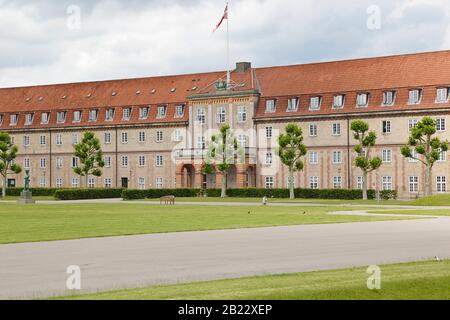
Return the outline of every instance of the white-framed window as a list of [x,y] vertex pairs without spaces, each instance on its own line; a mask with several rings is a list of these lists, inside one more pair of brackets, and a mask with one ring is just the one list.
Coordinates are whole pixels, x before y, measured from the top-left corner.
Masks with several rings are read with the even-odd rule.
[[337,135],[341,135],[341,123],[333,123],[332,126],[332,135],[337,136]]
[[394,91],[386,91],[384,92],[383,93],[383,106],[391,106],[395,104],[396,92]]
[[158,106],[157,111],[157,118],[160,119],[165,118],[167,113],[167,106]]
[[110,132],[105,132],[104,135],[104,144],[111,144],[112,140],[112,136]]
[[175,116],[176,118],[180,118],[184,116],[185,105],[177,105],[176,108],[175,112]]
[[386,190],[389,191],[393,189],[392,181],[392,177],[390,176],[383,176],[382,179],[382,190]]
[[382,159],[383,163],[391,163],[392,161],[392,150],[388,149],[383,149],[382,152]]
[[46,178],[44,177],[40,177],[40,182],[39,184],[41,188],[45,188],[47,183],[46,182]]
[[446,119],[444,118],[440,118],[436,119],[436,129],[439,133],[440,132],[446,131]]
[[358,94],[357,95],[357,107],[367,107],[369,103],[369,94],[367,93],[360,93]]
[[30,138],[30,136],[26,135],[24,135],[23,138],[23,146],[27,147],[31,145]]
[[205,109],[203,108],[198,108],[197,111],[197,122],[202,125],[204,125],[206,122],[206,116]]
[[47,166],[47,159],[45,158],[40,158],[40,167],[41,169],[45,169]]
[[238,109],[238,114],[237,112],[238,118],[238,122],[242,123],[247,121],[247,107],[243,106],[239,106]]
[[314,151],[310,151],[309,154],[309,163],[312,165],[317,165],[319,162],[318,152]]
[[270,100],[266,100],[266,113],[274,113],[276,110],[276,100],[274,99],[268,99]]
[[310,124],[309,127],[309,136],[312,137],[317,137],[318,133],[318,128],[317,124]]
[[390,134],[391,132],[391,121],[387,120],[383,120],[385,121],[382,121],[382,133],[385,134]]
[[416,127],[418,123],[418,119],[409,119],[408,122],[408,131],[411,132],[412,132],[412,130]]
[[310,190],[311,189],[319,189],[319,178],[316,176],[311,176],[309,179]]
[[10,126],[16,126],[18,122],[19,115],[17,114],[11,114],[10,117]]
[[95,188],[96,183],[96,179],[94,178],[88,178],[88,188]]
[[121,166],[124,168],[128,167],[129,160],[128,156],[121,156]]
[[225,107],[221,106],[217,108],[217,116],[216,120],[217,124],[222,124],[226,122],[226,112]]
[[407,179],[409,180],[409,192],[411,193],[415,193],[419,192],[419,177],[417,176],[411,176]]
[[73,123],[77,123],[81,122],[82,115],[82,111],[74,111],[73,114]]
[[197,139],[197,149],[206,149],[206,140],[204,136],[198,136]]
[[[289,188],[290,188],[290,179],[291,177],[288,175],[286,178],[286,187]],[[292,175],[292,180],[294,188],[296,188],[296,178],[297,177],[293,176]]]
[[446,177],[444,176],[437,176],[436,179],[436,191],[439,193],[445,193],[447,191],[446,182]]
[[130,107],[126,107],[128,108],[124,108],[123,111],[122,120],[127,121],[129,121],[131,118],[132,112],[132,108]]
[[96,122],[98,118],[99,111],[96,109],[94,109],[89,111],[89,121],[92,122]]
[[146,157],[144,155],[140,155],[138,158],[138,166],[143,167],[146,165]]
[[105,169],[106,168],[111,168],[112,166],[112,160],[111,156],[104,156]]
[[162,189],[163,187],[163,178],[161,177],[157,177],[156,180],[156,188],[158,189]]
[[45,146],[46,144],[46,136],[44,135],[40,135],[39,142],[41,146]]
[[342,162],[342,151],[334,151],[333,154],[333,164],[341,164]]
[[15,145],[15,136],[11,135],[10,136],[10,140],[12,145]]
[[111,108],[108,108],[106,111],[106,115],[105,117],[106,121],[113,121],[114,119],[115,113],[115,109]]
[[128,132],[122,132],[121,135],[121,143],[123,144],[127,144],[129,140],[128,137]]
[[409,90],[409,95],[408,104],[412,104],[411,105],[415,104],[419,104],[421,100],[421,90],[419,89],[411,89],[413,90]]
[[412,163],[416,163],[418,162],[417,158],[418,160],[419,155],[416,149],[414,148],[411,149],[411,154],[412,158],[408,158],[408,162]]
[[363,190],[363,176],[357,176],[356,179],[357,189],[361,190],[362,188]]
[[181,142],[183,137],[182,136],[182,131],[180,129],[176,129],[174,132],[173,137],[173,141],[176,142]]
[[345,97],[345,95],[339,94],[340,95],[335,95],[333,98],[333,108],[336,109],[340,109],[344,107]]
[[295,97],[288,99],[287,113],[288,112],[294,112],[298,110],[299,102],[299,98]]
[[60,111],[62,112],[57,112],[57,122],[58,124],[62,124],[66,122],[67,112],[65,111]]
[[63,179],[61,178],[56,178],[56,188],[62,188],[63,186]]
[[340,176],[334,176],[333,179],[333,189],[341,189],[342,187],[342,177]]
[[161,155],[156,155],[156,167],[163,167],[163,156]]
[[73,133],[72,136],[72,145],[75,145],[79,143],[78,133],[77,135],[77,133]]
[[78,188],[79,186],[79,179],[77,178],[72,178],[71,184],[72,186],[72,188]]
[[2,114],[0,114],[0,127],[3,123],[4,115]]
[[310,105],[309,109],[312,110],[319,110],[321,105],[321,97],[317,96],[315,97],[311,97],[310,100]]
[[63,159],[64,158],[58,157],[56,159],[56,168],[59,169],[63,168]]
[[439,103],[444,103],[448,101],[449,93],[449,88],[438,88],[436,94],[436,102]]
[[266,176],[265,179],[265,188],[268,189],[273,189],[274,187],[274,177],[272,176]]
[[273,136],[273,127],[269,126],[265,128],[266,136],[266,138],[271,139]]
[[104,187],[107,188],[107,189],[112,188],[112,179],[110,178],[105,178],[104,181]]
[[158,143],[162,143],[164,139],[163,135],[163,131],[157,131],[156,134],[156,142]]
[[74,168],[78,167],[79,163],[79,158],[77,157],[72,157],[72,164],[71,162],[72,168]]
[[238,143],[241,148],[246,148],[247,146],[247,140],[248,140],[246,135],[238,135]]
[[145,178],[143,177],[139,177],[138,180],[138,189],[143,190],[146,188]]
[[138,140],[140,143],[144,143],[146,140],[146,132],[144,131],[140,131],[138,134]]
[[58,146],[62,146],[63,144],[63,138],[62,134],[57,134],[56,137],[56,145]]
[[149,108],[148,106],[146,107],[140,107],[139,110],[139,118],[140,120],[144,120],[148,118],[149,114]]
[[34,113],[28,113],[30,114],[26,114],[25,119],[25,125],[31,125],[33,123],[34,117]]
[[49,122],[50,117],[50,113],[48,112],[43,112],[41,115],[41,124],[48,124]]
[[438,149],[437,151],[439,152],[439,157],[438,161],[441,162],[445,162],[447,158],[447,151],[442,151],[442,149]]
[[26,169],[30,169],[30,159],[28,158],[24,158],[24,168]]
[[266,152],[265,160],[265,164],[268,165],[272,165],[273,163],[273,154],[272,152],[268,152],[267,154]]

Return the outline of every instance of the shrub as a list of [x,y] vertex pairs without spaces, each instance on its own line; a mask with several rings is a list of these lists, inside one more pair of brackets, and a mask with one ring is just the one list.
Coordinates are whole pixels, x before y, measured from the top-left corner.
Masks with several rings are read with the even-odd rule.
[[396,200],[398,196],[398,192],[395,190],[384,190],[380,192],[380,198],[384,200]]
[[201,191],[200,189],[158,189],[138,190],[134,190],[124,189],[121,195],[124,200],[152,199],[156,199],[160,198],[164,196],[172,195],[176,197],[187,197],[185,198],[193,197],[197,197]]
[[[56,191],[59,189],[53,188],[31,188],[30,191],[32,192],[33,196],[54,196]],[[6,192],[7,196],[16,196],[14,197],[20,196],[20,195],[23,190],[23,188],[8,188]]]
[[102,199],[121,198],[123,189],[60,189],[55,192],[55,198],[59,200],[81,200],[98,199]]

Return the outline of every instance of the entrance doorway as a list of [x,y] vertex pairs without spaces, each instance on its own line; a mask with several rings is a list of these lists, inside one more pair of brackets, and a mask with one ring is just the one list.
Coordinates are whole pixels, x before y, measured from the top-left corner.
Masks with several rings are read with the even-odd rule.
[[127,178],[122,178],[121,181],[122,181],[121,186],[122,184],[122,188],[128,189],[129,185],[129,179]]

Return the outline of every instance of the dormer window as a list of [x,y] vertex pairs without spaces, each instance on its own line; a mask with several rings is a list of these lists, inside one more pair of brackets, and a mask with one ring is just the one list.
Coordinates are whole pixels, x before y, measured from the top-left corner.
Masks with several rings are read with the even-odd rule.
[[159,106],[157,110],[157,117],[158,119],[165,118],[166,116],[167,111],[167,107],[165,106]]
[[409,90],[409,98],[408,103],[412,105],[415,104],[419,104],[421,100],[421,90],[419,89],[411,89],[413,90]]
[[449,94],[449,88],[439,88],[437,89],[436,98],[436,102],[439,103],[443,103],[448,102]]
[[106,118],[105,116],[106,121],[113,121],[114,119],[115,113],[115,109],[111,108],[110,108],[106,110]]
[[132,108],[130,107],[123,109],[123,113],[122,120],[127,121],[129,121],[131,117],[132,112]]
[[74,111],[73,116],[73,123],[77,123],[81,122],[82,115],[82,111]]
[[142,120],[147,119],[149,115],[149,109],[150,111],[149,107],[141,107],[139,110],[139,118]]
[[344,107],[344,104],[345,96],[341,94],[339,95],[335,95],[333,99],[333,108],[336,109],[340,109]]
[[179,105],[177,106],[176,107],[175,116],[176,118],[180,118],[184,116],[184,114],[185,106],[183,105]]
[[274,99],[270,99],[266,101],[266,113],[274,113],[276,110],[276,100]]
[[18,122],[19,115],[17,114],[11,114],[10,117],[10,125],[12,126],[16,126]]
[[321,97],[317,96],[310,98],[310,110],[319,110],[321,105]]
[[65,111],[61,111],[63,112],[57,112],[57,123],[60,124],[64,123],[66,122],[67,112]]
[[394,105],[396,96],[396,92],[394,91],[386,91],[384,92],[383,93],[383,105],[386,106],[390,106]]
[[294,112],[298,110],[299,100],[299,98],[290,98],[288,101],[287,113],[288,112]]
[[357,96],[357,107],[367,107],[369,102],[369,94],[367,93],[359,93]]
[[43,112],[41,115],[41,124],[48,124],[49,122],[50,117],[50,113],[48,112]]
[[28,113],[30,114],[26,114],[25,119],[25,125],[31,125],[33,123],[34,117],[34,113]]
[[98,109],[94,109],[89,111],[89,121],[92,122],[96,122],[98,118],[98,113],[99,113]]

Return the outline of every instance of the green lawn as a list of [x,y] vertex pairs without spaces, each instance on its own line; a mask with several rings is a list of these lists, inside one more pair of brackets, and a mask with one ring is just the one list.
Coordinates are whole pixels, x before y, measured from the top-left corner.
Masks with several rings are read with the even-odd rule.
[[356,216],[337,216],[327,215],[326,212],[344,210],[338,207],[278,207],[244,206],[240,207],[191,205],[167,206],[125,203],[109,204],[70,204],[60,203],[56,204],[20,205],[13,203],[0,203],[0,244],[58,240],[112,236],[205,230],[228,229],[271,226],[309,224],[320,224],[388,220],[400,218]]
[[176,300],[213,300],[217,299],[256,300],[262,299],[277,300],[384,300],[395,299],[422,300],[433,299],[446,300],[450,299],[450,260],[440,262],[422,262],[381,266],[381,290],[372,291],[367,288],[367,280],[369,276],[366,272],[366,268],[359,268],[329,271],[324,271],[248,278],[166,286],[160,286],[67,297],[60,299],[111,300],[163,300],[167,299]]
[[[56,201],[56,199],[54,197],[50,196],[35,196],[34,195],[33,200],[40,201]],[[9,201],[16,201],[20,199],[20,197],[12,196],[8,196],[4,198],[0,198],[0,201],[4,200]]]
[[434,209],[430,210],[413,210],[415,209],[392,210],[386,211],[386,209],[381,210],[367,211],[370,213],[381,214],[386,213],[390,214],[407,215],[412,215],[433,216],[450,216],[450,209],[438,209],[440,208]]

